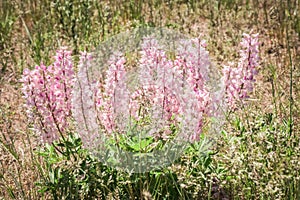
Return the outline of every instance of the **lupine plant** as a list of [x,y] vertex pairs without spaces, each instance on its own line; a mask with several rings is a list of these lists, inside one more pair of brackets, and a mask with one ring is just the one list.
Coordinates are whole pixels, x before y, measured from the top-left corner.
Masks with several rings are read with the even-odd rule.
[[[120,53],[112,57],[104,80],[98,80],[98,84],[90,82],[87,74],[92,58],[92,54],[84,52],[81,53],[78,69],[79,73],[77,79],[81,80],[78,87],[81,87],[81,91],[87,93],[82,95],[89,96],[95,105],[87,105],[97,107],[98,125],[104,127],[104,133],[110,134],[113,132],[124,133],[125,127],[115,121],[131,117],[136,123],[147,114],[147,107],[153,106],[161,112],[154,112],[153,117],[159,119],[157,115],[162,114],[168,128],[164,127],[164,134],[159,137],[166,137],[170,132],[170,125],[178,123],[179,119],[184,115],[184,106],[180,103],[173,90],[177,83],[189,85],[197,102],[194,106],[195,114],[191,120],[194,132],[195,133],[187,137],[193,141],[198,140],[203,128],[205,116],[209,116],[214,111],[211,105],[212,97],[206,86],[208,78],[208,70],[210,63],[205,41],[198,38],[182,42],[175,59],[168,58],[167,54],[160,47],[157,41],[153,37],[145,38],[142,47],[141,56],[138,62],[140,66],[140,79],[144,84],[130,93],[126,83],[126,57]],[[71,115],[71,108],[84,104],[79,97],[72,101],[72,86],[75,80],[71,52],[63,48],[57,52],[54,64],[47,67],[42,64],[31,70],[25,69],[21,80],[23,84],[23,93],[26,100],[28,116],[34,122],[35,128],[41,135],[43,142],[51,142],[63,135],[68,126]],[[240,58],[237,67],[225,66],[223,70],[223,79],[225,87],[224,96],[219,96],[225,98],[229,108],[236,108],[238,101],[246,99],[253,88],[254,77],[257,73],[256,68],[258,64],[258,34],[250,35],[245,33],[241,43]],[[97,122],[96,116],[95,119],[82,119],[79,123],[83,123],[87,129],[88,123],[95,127]],[[91,135],[81,135],[85,139],[96,137]],[[167,77],[174,77],[183,81],[177,82]],[[77,109],[72,109],[75,115]],[[189,95],[186,99],[192,99]]]
[[[198,38],[183,41],[177,50],[177,54],[173,57],[167,54],[160,46],[155,38],[149,37],[144,38],[139,56],[136,62],[139,67],[137,68],[140,84],[136,88],[128,83],[128,65],[126,56],[120,52],[115,53],[109,61],[103,80],[92,80],[89,68],[92,66],[93,54],[85,52],[81,52],[77,68],[78,74],[74,74],[74,66],[70,51],[65,48],[58,50],[53,64],[49,66],[42,65],[36,66],[33,70],[25,69],[21,81],[23,85],[22,89],[26,102],[28,118],[34,123],[34,128],[41,137],[41,143],[52,143],[63,148],[57,150],[70,161],[70,152],[79,164],[79,176],[77,172],[77,168],[56,166],[61,161],[47,161],[48,170],[54,173],[56,184],[50,172],[49,182],[40,183],[42,190],[52,192],[53,198],[59,198],[72,193],[76,198],[92,197],[106,196],[118,183],[107,180],[109,182],[98,181],[97,177],[101,177],[94,166],[89,166],[90,160],[80,161],[82,155],[76,155],[81,147],[81,143],[77,140],[75,147],[66,135],[71,129],[70,123],[75,119],[78,134],[81,138],[83,147],[96,147],[100,133],[118,139],[115,135],[125,135],[129,132],[128,125],[134,127],[151,125],[150,121],[156,121],[159,126],[151,133],[152,141],[165,141],[177,133],[176,129],[180,127],[183,119],[189,122],[184,123],[191,131],[186,137],[187,141],[195,142],[199,141],[206,125],[206,120],[216,113],[213,101],[223,101],[217,98],[224,98],[229,108],[238,108],[238,103],[245,100],[249,95],[252,89],[258,63],[258,35],[244,35],[241,43],[242,49],[240,53],[241,57],[236,67],[225,66],[223,72],[223,89],[217,97],[210,92],[207,86],[209,78],[209,66],[211,65],[205,41]],[[178,98],[178,92],[185,87],[189,89],[185,96]],[[103,189],[96,190],[98,182],[102,186],[108,184],[112,187]],[[174,193],[185,194],[176,186]],[[48,154],[41,150],[41,154],[47,159]],[[130,192],[126,194],[132,197],[137,195]],[[60,138],[64,140],[60,143],[55,142]],[[90,177],[82,180],[77,177]],[[105,174],[105,180],[111,175]],[[175,181],[176,176],[171,175]],[[60,187],[63,192],[58,192]],[[191,113],[188,117],[185,113]],[[90,179],[93,183],[87,183]],[[149,172],[151,177],[155,176]],[[185,106],[186,102],[190,106]]]
[[[199,111],[195,116],[195,134],[202,132],[196,129],[201,126],[196,122],[201,122],[202,113],[206,110],[202,107],[207,106],[201,95],[204,89],[199,82],[204,82],[201,76],[197,77],[198,72],[188,69],[193,67],[189,63],[179,56],[174,60],[169,59],[166,54],[159,46],[157,41],[152,38],[145,38],[142,46],[141,57],[138,62],[139,66],[139,81],[144,82],[141,86],[135,89],[131,94],[126,87],[126,74],[124,66],[126,61],[125,57],[121,56],[109,66],[103,88],[103,93],[100,89],[97,94],[97,99],[99,110],[102,114],[102,122],[108,133],[113,132],[122,132],[119,130],[113,130],[115,127],[114,119],[121,114],[120,110],[123,109],[122,116],[131,116],[135,121],[139,123],[151,115],[152,119],[156,121],[161,120],[160,128],[164,129],[163,133],[158,131],[154,137],[166,138],[171,133],[170,126],[176,124],[181,116],[184,114],[184,108],[180,103],[175,88],[181,88],[179,84],[183,84],[189,81],[192,93],[198,101],[195,107],[199,106]],[[193,98],[186,95],[186,101]],[[204,51],[204,50],[199,47],[199,50]],[[123,124],[119,122],[118,125]],[[202,100],[204,103],[200,103]],[[201,66],[200,62],[198,65]]]
[[259,60],[258,55],[259,50],[258,49],[259,45],[258,38],[258,34],[249,35],[244,33],[243,36],[242,42],[240,43],[242,48],[240,51],[240,59],[238,63],[237,67],[229,66],[224,66],[223,71],[223,76],[224,84],[226,88],[226,101],[229,107],[232,109],[236,108],[237,102],[245,99],[249,97],[249,92],[253,91],[253,84],[255,81],[254,77],[257,73],[257,68],[259,64],[258,61]]
[[74,79],[73,62],[71,56],[71,51],[67,51],[67,48],[63,48],[57,52],[54,63],[48,67],[43,64],[37,66],[32,70],[25,69],[21,80],[23,84],[22,90],[24,95],[24,99],[26,100],[27,112],[29,119],[33,121],[35,130],[41,135],[42,142],[46,143],[50,143],[64,135],[68,125],[68,121],[71,115],[71,99],[72,87]]

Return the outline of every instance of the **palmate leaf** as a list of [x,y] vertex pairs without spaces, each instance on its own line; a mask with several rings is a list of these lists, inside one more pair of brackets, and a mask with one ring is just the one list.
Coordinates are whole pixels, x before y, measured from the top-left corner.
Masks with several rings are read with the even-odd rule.
[[130,141],[129,146],[134,150],[132,151],[141,152],[147,152],[147,147],[154,141],[153,137],[148,137],[150,138],[144,138],[139,140],[138,138],[134,140]]
[[123,135],[120,140],[119,147],[127,151],[134,152],[142,152],[147,153],[145,152],[149,152],[154,148],[148,148],[153,146],[150,145],[154,143],[154,139],[153,137],[149,137],[141,138],[138,136],[132,136],[134,137],[127,136]]

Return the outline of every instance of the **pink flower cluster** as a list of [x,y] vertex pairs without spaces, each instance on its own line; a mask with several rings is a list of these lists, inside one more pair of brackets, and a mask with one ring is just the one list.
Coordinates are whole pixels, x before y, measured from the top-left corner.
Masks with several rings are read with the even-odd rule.
[[193,91],[195,96],[197,100],[197,104],[195,106],[195,111],[199,113],[195,133],[192,137],[192,140],[198,140],[203,127],[203,120],[205,116],[209,116],[213,111],[212,102],[212,97],[206,86],[206,82],[207,82],[209,78],[208,76],[211,63],[209,59],[209,54],[206,48],[206,41],[196,38],[191,40],[183,41],[181,46],[178,50],[180,55],[175,59],[174,64],[176,70],[179,74],[182,79],[186,79],[187,82]]
[[175,91],[175,87],[180,87],[179,85],[175,85],[179,82],[174,81],[175,75],[173,67],[173,61],[167,58],[166,53],[162,50],[155,39],[151,38],[145,38],[142,46],[141,57],[139,61],[139,80],[143,83],[143,87],[136,91],[132,98],[134,99],[131,103],[132,108],[131,111],[133,115],[137,116],[137,109],[138,105],[137,98],[141,93],[144,98],[147,97],[151,104],[150,105],[154,106],[153,111],[153,117],[157,119],[163,119],[169,121],[172,117],[177,116],[180,112],[180,106]]
[[[121,122],[116,123],[117,116],[123,113],[123,116],[131,117],[137,121],[141,121],[147,116],[153,120],[160,124],[160,129],[164,129],[166,134],[170,133],[170,125],[176,123],[184,117],[184,113],[188,111],[180,100],[180,88],[185,87],[188,83],[191,93],[186,92],[187,96],[183,97],[185,102],[191,101],[194,97],[197,101],[192,111],[194,119],[189,121],[195,123],[189,126],[194,126],[194,132],[193,136],[188,136],[193,140],[198,139],[202,129],[203,117],[209,114],[210,95],[205,86],[204,76],[206,79],[208,72],[206,70],[210,64],[208,57],[208,53],[205,49],[205,43],[197,39],[190,41],[184,41],[180,50],[181,53],[173,60],[169,59],[156,40],[152,38],[145,38],[142,45],[141,56],[138,62],[138,72],[139,80],[142,84],[130,94],[126,85],[126,74],[124,65],[126,62],[125,58],[121,55],[116,58],[111,60],[111,63],[107,71],[104,86],[99,89],[96,95],[96,100],[100,116],[100,120],[108,133],[116,132],[121,133],[120,128],[116,129],[116,124],[121,125]],[[162,137],[168,136],[164,134]]]
[[78,65],[78,72],[74,82],[72,93],[72,115],[76,123],[77,131],[80,135],[82,140],[85,145],[85,147],[89,146],[93,146],[97,144],[99,138],[97,117],[97,113],[94,98],[95,89],[98,83],[91,81],[92,79],[93,81],[92,74],[90,67],[92,64],[92,54],[84,51],[80,55],[80,59]]
[[27,113],[30,119],[34,122],[35,128],[41,135],[43,142],[51,142],[56,139],[62,134],[64,133],[68,125],[68,119],[71,114],[71,98],[72,86],[74,78],[73,63],[72,64],[71,52],[63,48],[57,52],[54,63],[48,67],[42,64],[36,67],[32,70],[25,69],[21,81],[23,84],[22,91],[26,100]]
[[251,35],[247,34],[243,34],[243,38],[241,44],[242,49],[240,51],[240,59],[236,68],[229,66],[225,66],[223,70],[223,78],[225,87],[226,101],[230,109],[235,109],[238,101],[241,101],[249,97],[249,92],[253,91],[253,84],[255,81],[254,77],[257,73],[257,68],[259,64],[259,55],[258,57],[259,49],[258,34],[253,34]]
[[126,84],[126,73],[124,65],[126,61],[122,54],[116,54],[111,58],[110,62],[103,85],[102,86],[100,80],[98,83],[98,88],[96,91],[96,104],[98,112],[100,123],[104,126],[106,131],[110,134],[113,132],[118,132],[120,133],[124,131],[124,124],[128,119],[129,114],[128,110],[129,100],[129,95]]
[[[221,102],[222,95],[214,96],[209,90],[207,86],[209,79],[210,60],[205,41],[199,39],[183,40],[178,49],[174,59],[170,59],[154,38],[149,37],[144,39],[137,63],[138,88],[128,84],[128,73],[126,69],[126,59],[123,54],[117,53],[111,57],[110,61],[104,80],[94,80],[89,70],[92,65],[93,58],[91,53],[81,52],[77,76],[74,75],[71,52],[63,48],[57,52],[54,63],[48,67],[42,64],[31,70],[25,69],[21,81],[23,85],[22,89],[26,103],[28,116],[34,122],[35,128],[41,135],[43,142],[51,142],[64,134],[68,127],[68,121],[71,116],[71,110],[75,120],[78,124],[78,131],[85,143],[95,143],[99,135],[99,126],[109,135],[113,133],[125,133],[129,122],[143,122],[148,116],[159,125],[155,136],[167,137],[170,132],[170,126],[175,125],[185,120],[183,126],[188,127],[192,134],[187,137],[193,141],[198,140],[204,125],[205,118],[213,115],[215,111],[215,101]],[[225,102],[231,109],[236,107],[238,101],[247,98],[253,87],[254,78],[258,64],[258,34],[250,35],[244,34],[241,44],[240,59],[237,67],[225,66],[223,70],[223,75]]]

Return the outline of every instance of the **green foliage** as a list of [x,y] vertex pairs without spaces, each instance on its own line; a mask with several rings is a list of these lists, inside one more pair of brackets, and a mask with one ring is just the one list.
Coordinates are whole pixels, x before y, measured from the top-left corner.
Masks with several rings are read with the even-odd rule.
[[281,124],[269,114],[262,117],[256,117],[251,123],[250,127],[241,126],[240,119],[235,120],[235,130],[230,134],[225,132],[220,143],[226,147],[216,157],[226,168],[226,179],[223,185],[230,189],[232,197],[239,197],[249,199],[298,199],[300,194],[299,185],[300,172],[299,167],[299,160],[300,156],[299,152],[299,134],[294,138],[289,137],[289,123],[283,123]]
[[116,172],[104,166],[89,155],[87,151],[82,148],[82,144],[80,138],[70,135],[66,141],[61,141],[52,145],[47,145],[42,149],[38,151],[38,155],[42,157],[44,161],[44,165],[41,169],[40,172],[43,178],[36,184],[40,187],[39,191],[43,194],[50,193],[53,199],[88,199],[103,198],[108,195],[114,186],[116,181],[114,180]]
[[[188,149],[184,157],[168,168],[144,173],[130,173],[123,171],[118,171],[104,165],[95,158],[88,154],[87,150],[83,149],[80,138],[70,135],[67,140],[58,142],[51,145],[47,144],[44,148],[38,150],[37,154],[43,158],[43,164],[40,168],[41,178],[37,184],[39,191],[42,195],[49,194],[55,199],[93,199],[97,198],[110,199],[109,197],[123,199],[132,199],[136,198],[141,199],[148,197],[155,199],[191,199],[195,194],[199,195],[203,188],[208,192],[200,195],[208,195],[211,185],[206,185],[215,172],[217,179],[223,172],[223,168],[219,166],[215,167],[212,162],[211,153],[205,154],[201,154],[205,142],[194,144]],[[136,151],[142,150],[140,141],[135,142],[131,141],[123,142],[132,145],[131,150]],[[181,166],[187,168],[184,173],[179,172],[176,166]]]
[[[47,145],[37,153],[45,160],[40,171],[42,179],[38,182],[41,194],[51,194],[53,199],[92,199],[96,198],[107,199],[234,199],[298,199],[300,194],[299,181],[300,175],[299,164],[299,134],[289,138],[289,124],[286,120],[279,124],[271,113],[264,116],[256,116],[246,124],[241,118],[236,118],[233,122],[231,133],[223,132],[217,143],[215,148],[208,148],[209,141],[203,136],[200,141],[189,145],[183,155],[170,166],[163,169],[142,173],[130,173],[114,169],[103,164],[97,159],[88,154],[87,150],[83,149],[80,138],[70,135],[68,139],[51,145]],[[152,152],[151,146],[155,141],[151,137],[140,139],[133,137],[119,137],[118,143],[122,149],[133,152]],[[109,146],[117,144],[115,140],[111,140]]]

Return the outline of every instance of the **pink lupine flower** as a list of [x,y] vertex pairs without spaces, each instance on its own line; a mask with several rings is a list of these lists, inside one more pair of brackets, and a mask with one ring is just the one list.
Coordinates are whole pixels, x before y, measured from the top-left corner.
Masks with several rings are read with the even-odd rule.
[[[169,126],[176,118],[179,114],[180,110],[179,102],[174,92],[175,76],[173,68],[173,61],[167,58],[166,53],[162,50],[155,39],[149,37],[144,39],[142,46],[141,57],[139,61],[139,76],[140,80],[143,84],[141,88],[133,94],[131,102],[131,112],[136,119],[140,118],[137,113],[140,109],[141,104],[139,104],[140,101],[147,102],[147,105],[150,109],[151,116],[153,120],[163,128],[163,126]],[[165,130],[165,134],[171,133],[166,128]],[[137,94],[141,94],[142,98],[138,98]]]
[[32,70],[25,69],[21,80],[23,86],[22,91],[24,96],[27,100],[26,105],[29,119],[34,122],[34,128],[38,131],[41,136],[42,142],[51,142],[56,139],[62,134],[64,133],[68,125],[68,118],[70,117],[71,105],[71,88],[74,78],[73,66],[71,56],[71,52],[66,50],[67,49],[63,48],[56,53],[54,64],[47,67],[44,65],[37,66]]
[[[140,79],[146,86],[137,92],[143,96],[148,96],[149,100],[148,101],[154,108],[156,115],[152,115],[159,121],[162,113],[164,121],[170,121],[173,116],[179,120],[185,109],[180,104],[174,92],[175,87],[178,89],[184,86],[177,83],[189,84],[194,96],[195,97],[187,96],[185,101],[188,101],[193,98],[198,99],[198,103],[193,105],[196,107],[194,108],[197,113],[194,117],[199,121],[194,124],[196,133],[191,139],[193,140],[198,138],[202,130],[202,118],[209,113],[210,95],[204,83],[208,78],[208,73],[207,69],[210,64],[208,57],[208,53],[205,49],[205,42],[198,39],[196,39],[189,41],[183,41],[178,55],[174,61],[168,59],[164,51],[160,47],[155,39],[151,38],[145,38],[142,45],[141,58],[139,62],[140,66]],[[139,100],[136,99],[130,103],[132,107],[131,111],[139,110],[137,104]],[[137,119],[137,113],[133,114]],[[134,94],[135,99],[138,94]],[[178,81],[178,79],[182,79],[182,81]]]
[[178,49],[179,53],[174,62],[174,68],[177,74],[184,80],[188,83],[198,101],[195,105],[195,109],[198,113],[198,115],[194,117],[198,120],[195,124],[196,128],[193,135],[190,139],[193,141],[197,140],[202,132],[203,116],[209,116],[212,112],[211,101],[211,96],[205,85],[209,78],[208,76],[210,63],[208,55],[208,51],[205,49],[206,45],[205,41],[198,38],[191,40],[186,40],[182,41],[180,48]]
[[99,137],[97,117],[97,110],[96,112],[97,105],[101,102],[95,102],[94,94],[98,85],[92,81],[92,76],[90,70],[92,63],[92,58],[93,58],[92,54],[84,51],[80,53],[80,58],[78,66],[78,71],[75,83],[73,88],[72,95],[72,112],[74,118],[77,123],[77,131],[81,138],[85,147],[95,147],[99,141]]
[[[101,123],[105,128],[108,133],[110,134],[117,131],[117,127],[121,133],[122,132],[120,129],[124,128],[124,123],[128,118],[129,112],[128,114],[129,102],[129,94],[126,87],[126,75],[125,66],[126,59],[120,54],[116,54],[111,58],[109,67],[107,71],[103,87],[103,92],[99,89],[96,94],[97,99],[96,99],[98,110],[101,114],[99,116]],[[99,84],[98,87],[102,87]],[[120,123],[116,123],[116,119],[118,122]]]
[[259,54],[258,45],[259,47],[258,38],[258,34],[254,34],[250,35],[246,34],[243,34],[243,38],[241,43],[240,59],[236,68],[232,67],[233,63],[229,66],[225,66],[223,69],[223,79],[225,87],[226,97],[226,102],[231,109],[235,109],[238,101],[242,101],[249,97],[249,93],[252,91],[255,80],[254,78],[257,73],[257,68],[259,64],[259,59],[258,52]]

